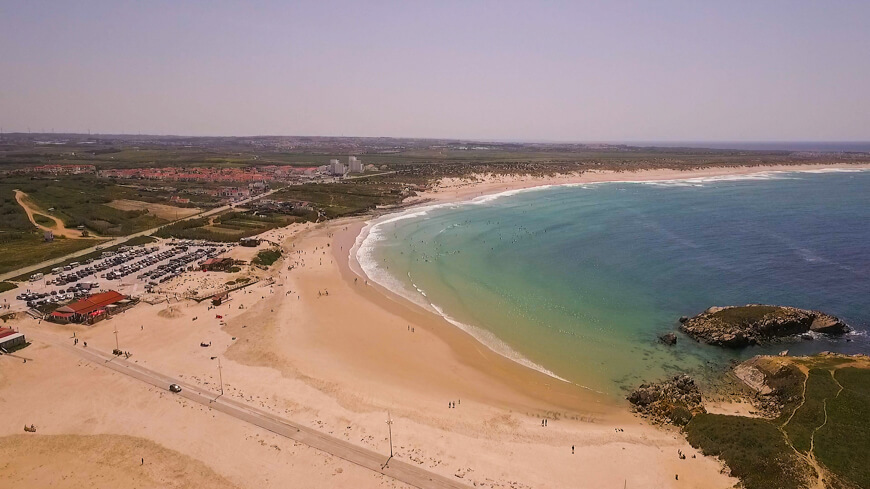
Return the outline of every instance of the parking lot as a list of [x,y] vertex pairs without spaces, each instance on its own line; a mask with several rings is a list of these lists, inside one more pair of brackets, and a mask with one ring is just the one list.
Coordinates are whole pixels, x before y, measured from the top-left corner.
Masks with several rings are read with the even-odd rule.
[[22,284],[14,292],[17,303],[15,309],[36,308],[69,302],[102,290],[115,290],[128,295],[142,293],[187,271],[196,270],[203,261],[221,254],[232,248],[233,244],[186,240],[167,240],[158,243],[120,248],[116,251],[105,251],[100,257],[55,268],[49,274],[34,274],[28,283]]

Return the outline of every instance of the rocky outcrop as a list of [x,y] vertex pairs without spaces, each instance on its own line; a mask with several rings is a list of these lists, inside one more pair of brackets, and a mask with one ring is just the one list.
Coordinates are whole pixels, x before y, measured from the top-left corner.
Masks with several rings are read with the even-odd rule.
[[681,374],[662,382],[647,384],[643,384],[630,393],[627,398],[636,413],[660,423],[672,423],[678,425],[684,425],[698,412],[703,412],[701,392],[693,379],[687,375]]
[[659,340],[666,345],[671,346],[675,345],[677,341],[677,337],[673,332],[669,332],[659,336]]
[[778,338],[805,334],[811,331],[831,335],[843,334],[849,330],[848,326],[837,318],[818,311],[807,310],[790,307],[752,304],[744,306],[712,307],[703,313],[681,322],[680,329],[695,340],[714,345],[735,348],[761,343]]

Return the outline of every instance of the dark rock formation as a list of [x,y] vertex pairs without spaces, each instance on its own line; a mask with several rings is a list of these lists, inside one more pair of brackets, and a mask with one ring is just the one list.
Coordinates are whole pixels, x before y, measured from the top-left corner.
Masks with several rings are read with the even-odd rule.
[[849,331],[848,326],[837,318],[818,311],[807,310],[790,307],[752,304],[744,306],[712,307],[703,313],[688,319],[680,325],[681,330],[694,339],[705,343],[719,346],[737,348],[760,343],[781,337],[802,335],[811,331],[832,335],[838,335]]
[[657,422],[672,423],[678,425],[685,425],[697,412],[704,412],[700,390],[691,377],[681,374],[662,382],[642,385],[630,393],[627,398],[636,412]]
[[659,340],[663,343],[669,346],[676,344],[677,340],[675,333],[671,332],[667,333],[659,336]]

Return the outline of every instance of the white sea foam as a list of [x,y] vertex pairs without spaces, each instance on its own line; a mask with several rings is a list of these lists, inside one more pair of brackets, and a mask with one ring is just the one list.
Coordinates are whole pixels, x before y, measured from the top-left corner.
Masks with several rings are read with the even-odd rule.
[[482,344],[494,352],[519,364],[535,370],[562,381],[569,382],[569,381],[557,375],[551,371],[529,360],[513,349],[503,341],[491,332],[482,328],[463,323],[450,316],[441,308],[434,304],[430,303],[431,307],[446,320],[452,324],[470,335]]
[[[527,359],[492,333],[484,329],[463,323],[445,313],[443,309],[428,301],[425,291],[413,282],[411,275],[407,273],[412,290],[379,264],[374,253],[377,244],[387,239],[385,226],[407,219],[426,216],[433,209],[455,206],[458,204],[434,204],[404,211],[400,213],[385,216],[368,222],[358,237],[349,255],[354,257],[367,278],[396,294],[442,317],[455,326],[469,334],[479,342],[494,352],[524,366],[535,370],[562,381],[569,382],[551,371]],[[479,200],[474,204],[484,204],[492,200]]]
[[865,168],[821,168],[823,169],[799,170],[805,173],[813,173],[817,174],[832,173],[857,173],[867,171],[869,170]]
[[[460,322],[447,314],[439,307],[429,301],[424,291],[411,281],[412,289],[379,264],[374,253],[377,244],[388,239],[387,234],[388,225],[414,218],[426,218],[433,210],[458,208],[463,206],[492,204],[499,199],[523,193],[543,190],[558,187],[576,187],[589,190],[593,185],[606,184],[638,184],[662,186],[690,186],[701,187],[712,183],[738,181],[755,181],[793,179],[800,173],[829,173],[870,171],[870,169],[832,169],[793,169],[778,171],[766,171],[742,174],[653,180],[630,180],[553,184],[510,190],[476,197],[466,201],[425,204],[394,213],[385,215],[369,221],[358,236],[350,252],[350,259],[355,258],[363,274],[370,280],[421,307],[439,315],[449,322],[467,333],[492,351],[522,365],[563,381],[570,382],[551,371],[535,363],[521,355],[490,331]],[[580,386],[591,390],[588,386]]]

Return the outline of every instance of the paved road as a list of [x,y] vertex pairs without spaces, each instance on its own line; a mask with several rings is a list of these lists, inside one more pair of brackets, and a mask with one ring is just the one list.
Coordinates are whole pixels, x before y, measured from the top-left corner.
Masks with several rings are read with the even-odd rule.
[[[4,281],[54,265],[65,262],[70,259],[88,254],[103,248],[119,245],[133,238],[152,234],[170,222],[157,227],[125,236],[112,239],[108,241],[104,241],[92,247],[80,250],[61,257],[49,260],[5,273],[0,275],[0,281]],[[251,202],[267,196],[278,191],[282,190],[287,187],[280,187],[233,204],[212,209],[180,219],[175,222],[211,216]]]
[[349,180],[362,179],[385,175],[394,174],[398,171],[387,171],[383,172],[374,174],[369,174],[354,176],[346,176],[342,178],[345,180]]
[[232,399],[222,397],[213,392],[185,383],[110,354],[64,342],[51,334],[30,330],[27,335],[71,352],[87,360],[159,388],[168,390],[169,384],[175,383],[183,387],[180,396],[282,436],[302,443],[365,468],[382,474],[418,488],[442,488],[465,489],[469,487],[453,479],[436,474],[419,467],[397,460],[388,460],[389,455],[379,453],[295,423]]

